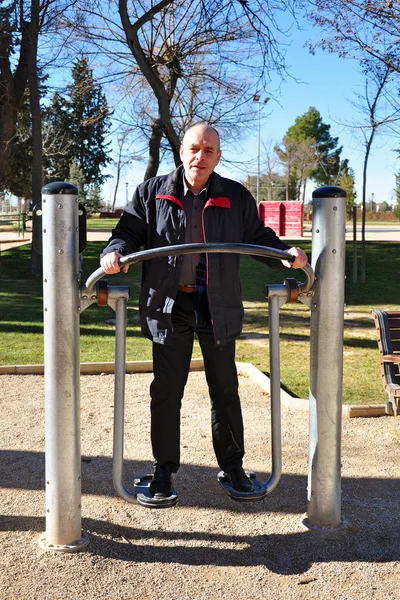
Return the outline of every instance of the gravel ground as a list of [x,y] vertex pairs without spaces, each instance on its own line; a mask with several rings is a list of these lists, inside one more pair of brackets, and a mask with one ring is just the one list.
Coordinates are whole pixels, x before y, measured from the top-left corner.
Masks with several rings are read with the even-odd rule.
[[[342,475],[342,510],[348,526],[340,535],[328,537],[302,529],[301,520],[307,505],[308,415],[283,409],[283,476],[278,488],[260,503],[238,504],[223,493],[216,479],[217,471],[210,438],[209,405],[203,372],[190,374],[182,414],[182,466],[175,479],[180,504],[167,510],[152,510],[123,502],[113,491],[111,471],[113,376],[83,376],[81,382],[82,472],[82,526],[90,535],[90,543],[82,553],[65,554],[43,551],[37,542],[44,529],[44,433],[43,378],[39,376],[0,375],[2,420],[1,425],[1,518],[0,598],[4,600],[221,600],[297,599],[394,600],[400,599],[400,562],[399,476],[400,418],[349,419],[343,420]],[[151,375],[127,375],[125,483],[130,490],[135,476],[151,471],[148,390]],[[261,481],[269,477],[270,453],[268,396],[246,377],[240,377],[247,443],[246,467],[256,470]]]

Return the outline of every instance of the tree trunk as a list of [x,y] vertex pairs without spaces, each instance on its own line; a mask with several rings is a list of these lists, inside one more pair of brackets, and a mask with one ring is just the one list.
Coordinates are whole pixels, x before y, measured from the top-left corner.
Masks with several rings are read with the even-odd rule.
[[306,188],[307,182],[307,178],[305,178],[303,182],[303,188],[302,197],[301,201],[302,201],[304,207],[305,201]]
[[173,3],[173,0],[161,0],[138,19],[133,25],[130,21],[127,8],[127,0],[119,0],[119,13],[129,47],[140,69],[153,91],[157,100],[159,113],[163,124],[164,133],[170,145],[174,157],[175,165],[178,166],[181,162],[179,153],[180,145],[179,137],[175,131],[171,121],[170,108],[170,90],[168,91],[141,47],[138,35],[138,30],[156,14],[168,5]]
[[161,142],[163,135],[163,125],[160,116],[152,122],[152,132],[149,143],[149,156],[146,171],[144,177],[145,182],[148,179],[157,175],[158,170],[160,162],[160,150]]
[[11,152],[14,137],[18,111],[23,98],[27,79],[28,37],[26,31],[22,32],[19,58],[17,66],[13,75],[9,55],[10,51],[9,47],[8,32],[0,29],[0,185],[3,184],[8,158]]
[[117,194],[119,186],[120,178],[121,167],[120,166],[120,161],[119,161],[117,169],[117,175],[115,185],[113,200],[112,202],[111,211],[114,212],[117,198]]
[[[39,0],[31,0],[31,23],[25,22],[24,25],[29,31],[30,35],[30,51],[28,55],[28,76],[30,96],[30,102],[32,129],[32,150],[33,154],[32,163],[32,194],[33,204],[36,205],[41,200],[42,176],[42,144],[41,117],[39,81],[37,70],[37,56],[39,25],[40,4]],[[36,252],[32,244],[31,250],[30,275],[42,276],[42,263],[41,258]]]
[[375,133],[375,129],[372,129],[371,134],[367,142],[363,168],[362,200],[362,225],[361,238],[362,242],[361,247],[361,283],[364,284],[366,283],[366,247],[365,234],[366,212],[366,195],[367,173],[367,169],[370,151]]
[[366,210],[366,192],[367,168],[370,152],[377,128],[383,124],[376,121],[376,112],[378,101],[390,74],[392,69],[391,66],[386,65],[385,71],[379,80],[379,85],[372,103],[368,102],[369,112],[370,110],[369,118],[371,126],[371,132],[366,144],[366,151],[364,160],[363,173],[362,200],[363,211],[362,216],[362,242],[361,265],[361,283],[366,284],[366,255],[365,232]]
[[[0,125],[0,186],[3,188],[7,164],[12,148],[12,142],[15,132],[15,125],[17,118],[17,111],[15,108],[13,100],[9,100],[10,103],[6,102],[1,108]],[[9,99],[11,95],[7,95]]]

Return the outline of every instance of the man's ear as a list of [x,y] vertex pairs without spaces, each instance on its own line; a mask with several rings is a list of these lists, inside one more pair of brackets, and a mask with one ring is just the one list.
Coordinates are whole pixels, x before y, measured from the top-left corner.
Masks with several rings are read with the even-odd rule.
[[181,145],[179,151],[179,152],[181,160],[183,159],[183,149]]

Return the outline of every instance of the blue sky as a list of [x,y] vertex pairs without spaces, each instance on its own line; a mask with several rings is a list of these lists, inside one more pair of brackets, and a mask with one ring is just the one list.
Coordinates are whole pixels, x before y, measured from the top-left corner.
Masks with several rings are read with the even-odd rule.
[[[316,28],[308,31],[293,32],[293,41],[287,52],[287,61],[290,73],[302,84],[289,78],[282,84],[280,94],[274,101],[273,97],[262,109],[261,141],[266,142],[270,139],[278,143],[297,117],[307,112],[310,106],[314,106],[321,114],[323,122],[331,125],[331,135],[339,138],[339,144],[343,146],[342,157],[348,158],[349,162],[355,173],[358,201],[361,201],[362,172],[364,155],[362,146],[356,141],[352,132],[340,124],[352,120],[359,121],[361,117],[348,101],[354,99],[354,92],[362,92],[364,79],[359,70],[357,61],[349,59],[341,59],[335,54],[318,51],[313,56],[304,45],[306,40],[319,34]],[[400,143],[395,136],[379,135],[374,143],[369,162],[367,186],[367,201],[373,193],[375,201],[394,203],[395,173],[400,171],[400,162],[394,149],[400,147]],[[126,182],[128,182],[128,193],[130,197],[136,184],[142,180],[145,166],[136,166],[131,172],[125,174],[118,195],[118,205],[124,206],[126,195]],[[254,159],[254,168],[248,174],[255,175],[257,168],[258,127],[255,121],[254,134],[249,134],[238,150],[247,160]],[[216,171],[236,179],[245,179],[243,172],[221,164]],[[261,96],[272,96],[279,82],[276,78]],[[105,198],[111,198],[112,180],[105,187]],[[222,139],[222,151],[227,157],[231,157],[231,149],[224,146]],[[312,183],[307,190],[306,201],[310,200],[314,187]],[[170,165],[163,165],[159,173],[170,170]]]

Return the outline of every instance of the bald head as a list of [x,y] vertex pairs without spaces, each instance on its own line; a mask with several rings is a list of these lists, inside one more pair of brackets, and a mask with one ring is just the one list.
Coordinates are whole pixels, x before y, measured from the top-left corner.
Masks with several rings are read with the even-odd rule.
[[219,135],[217,131],[211,126],[204,124],[199,124],[189,128],[184,136],[180,150],[180,155],[184,168],[184,175],[189,188],[193,193],[199,193],[205,186],[211,174],[219,162],[221,155]]
[[217,140],[218,150],[220,150],[220,137],[218,132],[215,128],[207,124],[202,123],[191,126],[186,131],[183,138],[182,146],[186,138],[189,134],[189,136],[194,132],[198,132],[212,136],[215,135]]

